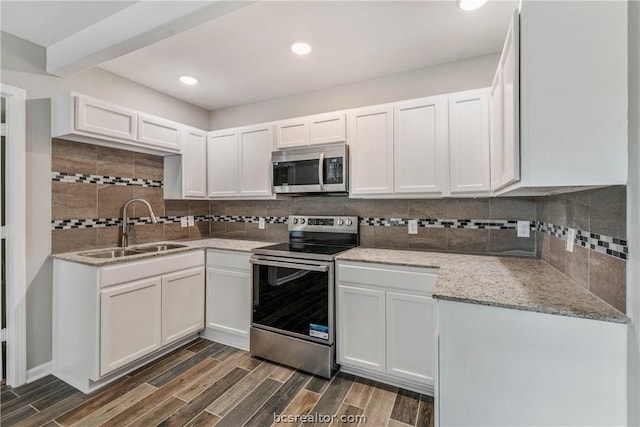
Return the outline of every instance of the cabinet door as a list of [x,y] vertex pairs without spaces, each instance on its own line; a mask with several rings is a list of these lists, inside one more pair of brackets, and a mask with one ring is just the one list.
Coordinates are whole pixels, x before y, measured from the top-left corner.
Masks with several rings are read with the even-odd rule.
[[239,156],[237,132],[233,130],[209,133],[207,145],[207,188],[209,197],[223,197],[236,196],[238,192],[238,182],[239,178],[238,167]]
[[382,194],[391,194],[393,190],[393,120],[391,107],[375,107],[360,110],[350,113],[348,120],[350,153],[351,153],[351,195]]
[[239,196],[269,196],[272,194],[271,175],[271,155],[273,139],[273,130],[272,126],[259,126],[261,127],[242,128],[238,133],[240,148],[240,171]]
[[76,113],[75,122],[75,128],[80,131],[133,141],[136,141],[137,135],[137,112],[106,102],[82,96],[75,96],[75,109]]
[[181,132],[180,125],[170,121],[140,113],[138,116],[138,142],[151,146],[175,152],[180,152]]
[[183,196],[189,198],[206,198],[207,194],[206,189],[207,182],[206,177],[207,159],[206,155],[207,151],[207,141],[206,132],[195,129],[186,129],[184,135],[184,140],[182,150],[183,162],[182,164],[184,184]]
[[385,291],[338,284],[337,301],[337,341],[338,363],[380,372],[385,372]]
[[463,194],[487,194],[490,190],[489,116],[488,99],[488,89],[483,89],[454,94],[449,97],[449,137],[450,159],[450,191],[452,195]]
[[520,161],[519,98],[519,18],[518,9],[516,8],[510,25],[499,65],[501,77],[502,115],[502,126],[501,175],[499,186],[503,187],[520,180]]
[[100,374],[104,375],[160,348],[161,344],[161,279],[157,277],[105,289],[100,295],[101,306],[100,321]]
[[430,297],[392,292],[386,291],[387,359],[387,373],[399,377],[425,384],[434,385],[434,367],[435,319],[435,301]]
[[443,97],[432,97],[398,104],[394,108],[394,192],[399,193],[423,193],[444,194],[444,181],[448,170],[446,166],[448,162],[447,153],[447,98]]
[[195,268],[167,275],[162,277],[162,345],[168,344],[204,328],[204,308],[205,280],[203,268]]
[[310,135],[309,144],[321,144],[342,142],[346,142],[346,122],[344,113],[329,113],[327,114],[317,115],[309,117]]
[[206,310],[206,327],[248,338],[251,319],[251,276],[249,272],[225,269],[218,267],[209,267],[207,271]]
[[299,118],[276,123],[276,129],[277,135],[276,144],[278,149],[305,146],[309,144],[309,122],[307,118]]
[[496,190],[502,187],[503,165],[503,118],[502,111],[503,107],[502,88],[502,75],[500,67],[498,66],[489,95],[490,111],[490,134],[491,168],[491,189]]

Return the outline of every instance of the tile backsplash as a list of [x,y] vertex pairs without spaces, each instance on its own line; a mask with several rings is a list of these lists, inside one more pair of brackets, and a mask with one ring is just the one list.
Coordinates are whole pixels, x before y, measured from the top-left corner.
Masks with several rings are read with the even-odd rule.
[[566,235],[552,235],[545,233],[537,233],[537,255],[549,263],[558,270],[566,274],[582,286],[622,312],[626,312],[626,261],[620,257],[608,255],[605,246],[609,246],[607,239],[624,245],[614,243],[609,245],[617,249],[621,246],[626,247],[626,186],[614,186],[605,188],[537,198],[536,216],[538,220],[556,225],[577,229],[597,238],[602,246],[593,249],[576,245],[572,253],[566,250]]
[[[344,196],[306,197],[285,197],[275,200],[235,201],[207,201],[163,200],[163,157],[56,139],[52,143],[52,253],[117,246],[119,241],[121,209],[127,200],[136,197],[148,199],[160,221],[157,225],[150,223],[146,209],[140,204],[132,204],[130,215],[134,224],[129,243],[216,237],[278,242],[288,239],[286,219],[290,214],[311,215],[352,215],[360,217],[360,242],[361,246],[450,252],[540,257],[622,312],[625,308],[626,240],[626,188],[620,186],[547,197],[456,199],[410,199],[378,200],[351,199]],[[516,234],[516,220],[531,220],[531,238],[518,238]],[[579,230],[574,251],[565,251],[568,227]],[[196,226],[182,228],[179,219],[187,215],[196,216]],[[418,234],[408,234],[406,222],[411,219],[419,220]],[[266,228],[258,229],[258,217],[267,217]]]

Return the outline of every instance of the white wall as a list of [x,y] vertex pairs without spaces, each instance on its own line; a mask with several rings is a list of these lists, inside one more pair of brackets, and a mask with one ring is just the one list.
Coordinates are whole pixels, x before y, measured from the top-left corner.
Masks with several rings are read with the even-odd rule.
[[499,60],[499,53],[392,75],[374,79],[296,95],[211,111],[209,130],[221,129],[338,110],[398,101],[407,99],[490,86]]
[[628,44],[629,54],[628,58],[629,70],[629,130],[629,177],[627,191],[627,233],[630,249],[630,255],[627,265],[627,314],[633,320],[629,330],[628,397],[629,425],[640,426],[640,273],[640,223],[638,219],[640,215],[640,2],[635,0],[629,2],[628,17],[629,39]]
[[207,111],[99,69],[90,70],[65,80],[45,73],[45,52],[44,48],[2,32],[0,53],[1,68],[0,80],[4,83],[27,90],[26,166],[27,170],[26,184],[27,198],[27,295],[26,299],[27,321],[27,368],[31,369],[51,360],[52,263],[48,258],[51,248],[50,216],[51,208],[51,175],[50,97],[72,90],[197,127],[207,129],[209,116]]

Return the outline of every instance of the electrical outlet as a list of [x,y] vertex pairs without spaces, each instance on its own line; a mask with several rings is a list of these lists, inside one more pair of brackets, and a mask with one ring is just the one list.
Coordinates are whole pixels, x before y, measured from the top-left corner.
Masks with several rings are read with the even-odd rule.
[[408,223],[408,234],[417,234],[418,232],[418,221],[416,220],[409,220]]
[[527,238],[530,237],[530,221],[517,221],[517,237],[523,237]]
[[265,227],[265,218],[261,217],[260,216],[259,221],[258,228],[260,229],[264,229]]
[[188,226],[188,222],[187,217],[184,216],[180,218],[180,223],[183,228]]
[[573,252],[574,246],[574,242],[576,235],[576,230],[572,228],[568,229],[567,237],[567,241],[566,250],[569,252]]
[[194,216],[189,216],[187,217],[188,221],[188,225],[190,226],[194,226],[195,225]]

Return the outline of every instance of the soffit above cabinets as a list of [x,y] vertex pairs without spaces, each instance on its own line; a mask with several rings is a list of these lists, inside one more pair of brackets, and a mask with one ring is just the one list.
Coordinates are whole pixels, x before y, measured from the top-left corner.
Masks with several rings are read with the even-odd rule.
[[[493,53],[501,51],[510,16],[518,1],[490,1],[482,8],[472,12],[463,11],[452,1],[162,1],[78,1],[2,2],[2,30],[47,48],[47,71],[65,77],[96,66],[208,110],[244,104],[332,87]],[[312,54],[302,57],[292,54],[288,48],[294,41],[307,41],[312,47]],[[177,78],[184,74],[194,75],[201,82],[196,86],[184,86]]]

